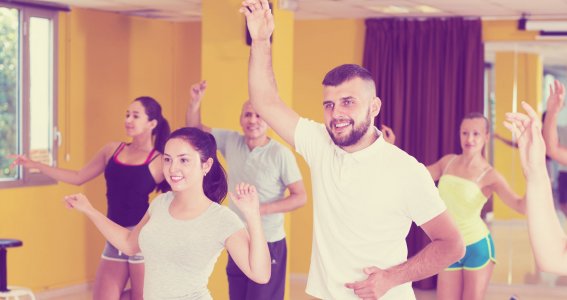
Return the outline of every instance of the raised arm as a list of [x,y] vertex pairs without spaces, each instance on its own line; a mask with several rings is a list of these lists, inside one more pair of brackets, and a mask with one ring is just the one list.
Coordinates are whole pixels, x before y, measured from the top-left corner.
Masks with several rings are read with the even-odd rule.
[[201,81],[201,82],[193,84],[190,89],[190,102],[189,102],[186,114],[186,126],[191,127],[195,127],[203,130],[209,132],[212,130],[208,127],[203,125],[201,121],[201,101],[207,87],[207,84],[205,80]]
[[274,23],[273,16],[268,4],[268,0],[245,0],[240,10],[246,17],[248,27],[252,40],[251,50],[249,64],[249,79],[248,83],[250,100],[254,108],[273,130],[288,143],[293,146],[294,144],[294,132],[299,119],[299,115],[285,104],[279,97],[275,77],[273,72],[271,46],[270,37],[274,29]]
[[502,142],[508,146],[515,148],[519,147],[518,146],[516,142],[514,141],[509,140],[501,136],[497,133],[496,133],[492,136],[496,139]]
[[105,168],[107,159],[115,148],[120,144],[117,143],[110,143],[101,149],[89,163],[79,170],[71,170],[54,167],[38,162],[32,160],[23,155],[11,155],[10,158],[14,159],[10,167],[12,168],[17,165],[21,165],[25,168],[37,169],[42,173],[56,180],[75,185],[81,185],[89,181],[103,172]]
[[255,187],[248,184],[240,183],[235,188],[235,194],[230,193],[231,200],[243,214],[247,224],[247,229],[240,230],[230,236],[226,241],[225,245],[227,250],[234,261],[246,276],[257,283],[264,284],[269,281],[271,274],[271,260],[269,251],[266,240],[263,233],[259,211],[259,202],[257,193]]
[[518,113],[507,113],[508,122],[504,125],[517,137],[520,153],[520,157],[524,175],[526,179],[526,194],[528,225],[530,240],[536,261],[541,270],[558,274],[567,275],[567,238],[557,217],[554,205],[550,182],[545,163],[545,144],[541,134],[539,118],[534,110],[527,103],[521,103],[529,116]]
[[517,212],[524,214],[526,213],[526,202],[524,198],[515,193],[509,185],[505,178],[499,173],[496,170],[492,169],[490,175],[495,177],[494,182],[492,186],[493,191],[500,197],[505,204]]
[[543,134],[548,156],[562,164],[567,165],[567,148],[560,146],[557,131],[557,118],[559,113],[563,107],[564,104],[565,88],[557,79],[551,87],[550,85],[550,94],[547,100],[547,110],[545,119],[543,123]]
[[147,212],[139,223],[135,227],[132,231],[115,223],[93,207],[88,200],[83,194],[75,194],[64,197],[64,200],[69,208],[74,208],[83,213],[89,218],[107,240],[118,249],[128,255],[133,255],[140,252],[138,241],[139,232],[149,219],[149,215]]
[[300,180],[295,182],[288,185],[289,195],[282,199],[276,201],[260,204],[260,214],[263,215],[277,213],[288,212],[296,209],[304,205],[307,201],[307,197],[304,185],[302,180]]
[[463,257],[465,250],[461,236],[449,214],[445,211],[425,224],[421,225],[421,227],[432,241],[427,246],[414,256],[402,264],[383,270],[376,267],[368,267],[363,270],[369,277],[365,280],[346,284],[345,286],[354,290],[355,294],[363,299],[378,299],[392,288],[407,282],[420,280],[436,274],[454,262]]

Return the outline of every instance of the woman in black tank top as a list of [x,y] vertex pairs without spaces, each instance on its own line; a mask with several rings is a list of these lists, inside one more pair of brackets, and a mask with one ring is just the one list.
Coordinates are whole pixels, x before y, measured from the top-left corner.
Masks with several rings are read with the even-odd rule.
[[[70,170],[49,166],[31,160],[24,156],[16,156],[13,165],[18,164],[26,168],[38,169],[51,178],[74,185],[81,185],[93,179],[104,172],[107,190],[108,217],[117,224],[126,227],[134,227],[144,215],[148,207],[149,195],[154,190],[163,191],[168,190],[168,185],[164,180],[161,157],[170,129],[167,120],[162,116],[161,107],[155,99],[143,96],[135,99],[128,107],[124,124],[127,136],[131,138],[131,143],[111,142],[104,146],[89,163],[79,170]],[[123,293],[129,293],[131,299],[142,299],[144,271],[143,257],[139,255],[129,257],[123,254],[107,242],[98,268],[93,289],[93,300],[119,300]],[[123,291],[129,278],[131,282],[131,290]]]

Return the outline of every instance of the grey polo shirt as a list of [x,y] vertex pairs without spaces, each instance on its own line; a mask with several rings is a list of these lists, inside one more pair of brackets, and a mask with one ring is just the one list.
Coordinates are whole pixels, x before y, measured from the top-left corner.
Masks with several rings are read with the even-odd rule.
[[[244,136],[237,132],[223,129],[212,129],[212,133],[216,140],[218,149],[224,157],[228,165],[228,179],[229,191],[234,192],[235,185],[241,182],[252,184],[256,187],[259,195],[260,203],[265,203],[279,200],[284,198],[287,186],[302,179],[295,157],[291,151],[281,144],[271,139],[268,144],[250,150],[246,144]],[[284,221],[284,213],[276,213],[262,216],[262,223],[266,240],[271,243],[285,238]],[[241,219],[245,221],[241,213],[233,203],[229,203],[229,207],[238,214]]]

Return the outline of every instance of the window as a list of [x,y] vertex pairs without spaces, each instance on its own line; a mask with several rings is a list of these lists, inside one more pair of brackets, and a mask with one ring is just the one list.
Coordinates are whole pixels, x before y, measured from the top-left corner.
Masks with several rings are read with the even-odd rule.
[[33,169],[16,168],[10,169],[9,166],[12,160],[6,156],[12,154],[25,154],[31,159],[50,165],[56,165],[57,120],[56,115],[57,59],[57,10],[38,7],[0,2],[0,171],[0,187],[15,187],[54,183],[55,181]]

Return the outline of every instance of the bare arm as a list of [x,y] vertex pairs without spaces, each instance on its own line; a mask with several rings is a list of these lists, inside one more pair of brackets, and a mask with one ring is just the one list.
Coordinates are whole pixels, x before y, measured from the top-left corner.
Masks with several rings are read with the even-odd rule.
[[432,241],[428,245],[413,257],[403,264],[391,268],[386,271],[391,273],[399,284],[411,281],[416,281],[430,276],[436,274],[451,264],[463,257],[465,252],[464,244],[454,222],[447,211],[446,211],[426,223],[420,226]]
[[567,237],[564,232],[557,217],[554,206],[550,182],[545,163],[545,144],[541,134],[539,119],[535,111],[525,103],[521,103],[529,116],[518,113],[508,113],[507,118],[509,123],[505,123],[506,127],[518,138],[521,162],[527,185],[526,192],[528,227],[531,243],[536,261],[539,267],[544,271],[567,275]]
[[53,167],[39,162],[33,161],[22,155],[12,156],[10,157],[15,159],[11,166],[20,165],[26,168],[38,169],[42,173],[56,180],[75,185],[81,185],[91,180],[103,172],[106,166],[107,156],[120,144],[116,143],[110,143],[97,152],[94,158],[81,169],[77,171]]
[[151,162],[149,166],[150,172],[155,182],[159,184],[160,183],[165,180],[164,174],[163,171],[163,156],[160,152],[159,156],[154,159]]
[[304,205],[307,201],[307,197],[302,179],[298,181],[293,183],[292,183],[287,186],[290,192],[288,196],[282,199],[273,202],[265,203],[260,205],[260,214],[263,215],[277,213],[288,212],[296,209]]
[[450,155],[446,155],[436,162],[430,165],[426,166],[427,169],[431,175],[433,180],[435,181],[439,180],[442,175],[445,168],[445,167],[449,161],[455,157],[455,154],[448,154]]
[[492,136],[496,139],[499,140],[508,146],[515,148],[519,147],[518,146],[516,142],[509,140],[501,136],[497,133],[496,133]]
[[235,187],[236,195],[230,194],[231,200],[239,209],[243,214],[246,220],[248,232],[244,229],[238,231],[229,237],[226,241],[225,245],[227,250],[237,265],[247,277],[257,283],[264,284],[269,281],[271,274],[271,262],[270,255],[266,240],[263,233],[259,211],[259,202],[255,187],[250,185],[241,183]]
[[245,0],[240,10],[246,17],[248,29],[252,38],[251,50],[249,64],[249,92],[250,100],[254,108],[273,130],[289,144],[294,146],[294,132],[300,116],[294,111],[285,105],[278,95],[277,86],[272,66],[272,58],[270,37],[274,29],[274,23],[273,16],[269,8],[267,0]]
[[209,132],[212,130],[208,127],[203,125],[201,119],[201,101],[207,87],[207,84],[205,80],[201,81],[201,82],[193,84],[190,89],[190,96],[191,98],[187,108],[186,117],[186,126],[199,128],[205,131]]
[[551,184],[548,176],[544,169],[543,171],[532,175],[528,178],[526,194],[527,202],[528,226],[531,244],[537,264],[543,271],[555,273],[563,275],[567,275],[567,237],[556,215],[551,188]]
[[407,282],[416,281],[436,274],[452,263],[462,258],[465,252],[464,244],[460,235],[453,221],[446,211],[421,226],[432,242],[414,256],[407,261],[399,265],[383,270],[376,267],[368,267],[363,270],[369,276],[367,280],[351,283],[347,283],[345,287],[353,289],[358,296],[364,299],[374,299],[379,298],[392,288]]
[[149,219],[149,215],[147,212],[139,223],[135,227],[132,231],[113,222],[100,212],[92,207],[87,198],[82,194],[73,194],[65,197],[65,201],[68,207],[77,209],[85,214],[93,223],[107,240],[118,249],[128,255],[133,255],[140,252],[138,241],[139,232]]
[[509,185],[504,177],[495,170],[490,170],[496,178],[493,184],[493,189],[496,194],[502,199],[505,204],[517,212],[524,214],[526,213],[526,203],[525,199],[514,192]]
[[543,134],[547,150],[547,155],[562,164],[567,164],[567,148],[560,146],[557,131],[557,117],[564,104],[565,88],[559,81],[555,81],[553,87],[550,87],[550,95],[547,101],[547,110],[546,117],[543,124]]

